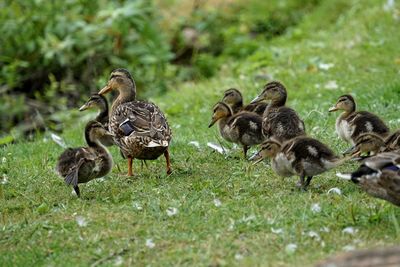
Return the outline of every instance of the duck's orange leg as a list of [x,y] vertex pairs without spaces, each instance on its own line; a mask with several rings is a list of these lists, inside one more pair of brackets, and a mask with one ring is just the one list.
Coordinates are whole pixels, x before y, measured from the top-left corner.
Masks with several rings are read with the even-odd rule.
[[128,176],[133,176],[132,168],[133,162],[132,158],[130,157],[128,157]]
[[170,158],[168,149],[164,152],[165,159],[166,159],[167,169],[167,173],[169,176],[172,172],[170,164]]

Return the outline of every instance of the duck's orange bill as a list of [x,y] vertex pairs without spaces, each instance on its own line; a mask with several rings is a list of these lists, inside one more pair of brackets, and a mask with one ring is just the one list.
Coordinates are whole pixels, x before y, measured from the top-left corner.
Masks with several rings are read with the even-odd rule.
[[111,91],[113,89],[108,85],[107,85],[99,91],[98,94],[101,95],[105,94]]

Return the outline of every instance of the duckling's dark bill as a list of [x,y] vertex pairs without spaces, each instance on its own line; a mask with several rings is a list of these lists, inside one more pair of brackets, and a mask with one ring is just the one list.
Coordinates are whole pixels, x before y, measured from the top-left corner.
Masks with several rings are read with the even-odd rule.
[[88,103],[86,103],[80,107],[79,110],[79,111],[83,111],[89,108]]

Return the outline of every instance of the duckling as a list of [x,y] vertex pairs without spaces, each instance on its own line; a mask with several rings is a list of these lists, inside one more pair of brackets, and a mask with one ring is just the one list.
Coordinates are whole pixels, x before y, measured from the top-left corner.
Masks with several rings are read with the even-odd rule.
[[341,178],[351,180],[367,193],[374,197],[386,200],[395,205],[400,206],[400,152],[385,152],[369,158],[365,159],[359,168],[351,174],[336,174]]
[[262,93],[250,103],[256,103],[267,100],[271,100],[270,104],[267,107],[264,112],[262,125],[264,134],[266,138],[274,138],[280,142],[286,141],[295,137],[305,135],[305,126],[303,121],[299,117],[295,110],[285,106],[287,98],[287,92],[285,86],[276,80],[265,85]]
[[114,90],[118,90],[119,94],[112,104],[109,122],[109,130],[114,136],[114,140],[120,149],[124,157],[128,159],[128,175],[133,176],[132,165],[133,159],[148,160],[154,160],[163,154],[166,160],[167,170],[168,175],[172,173],[170,163],[169,146],[172,136],[172,134],[166,118],[158,106],[152,103],[143,101],[136,100],[136,86],[134,80],[128,70],[120,68],[112,71],[108,83],[98,94],[102,95]]
[[233,112],[233,114],[235,114],[242,111],[247,111],[256,113],[261,116],[262,116],[268,104],[261,102],[253,104],[249,104],[245,106],[243,106],[243,99],[242,95],[240,91],[234,88],[230,88],[224,92],[224,96],[222,100],[222,101],[230,106]]
[[222,102],[218,102],[213,108],[213,115],[210,123],[209,128],[218,122],[219,130],[222,137],[227,141],[235,143],[240,144],[243,148],[244,157],[246,158],[249,147],[253,145],[260,144],[264,139],[261,128],[262,126],[262,120],[260,116],[256,114],[251,112],[247,112],[243,111],[234,115],[230,107],[226,104]]
[[96,121],[89,121],[85,128],[85,137],[88,147],[68,148],[59,156],[56,167],[56,171],[63,177],[67,185],[72,185],[78,197],[80,197],[80,191],[78,185],[80,183],[85,183],[97,178],[103,177],[110,172],[113,164],[112,158],[106,147],[104,147],[100,141],[100,137],[109,136],[110,134],[103,126],[102,124]]
[[[327,146],[321,142],[313,138],[301,136],[282,143],[274,139],[269,139],[262,144],[258,153],[253,156],[251,160],[255,161],[254,165],[267,157],[272,159],[272,168],[279,176],[288,177],[295,175],[301,176],[298,185],[304,190],[306,190],[310,183],[313,176],[320,174],[345,162],[346,158],[340,158]],[[308,180],[304,180],[306,176]]]
[[[103,125],[105,129],[108,129],[109,111],[108,103],[105,97],[101,95],[97,94],[93,94],[86,103],[79,108],[79,111],[83,111],[92,108],[96,108],[100,110],[100,112],[97,116],[95,120],[99,122]],[[116,145],[112,136],[104,136],[100,138],[100,141],[103,145],[108,146]]]
[[336,131],[340,138],[354,145],[357,138],[360,134],[368,132],[372,132],[385,137],[389,134],[389,128],[385,124],[379,117],[374,114],[364,111],[356,111],[356,104],[354,98],[350,95],[341,95],[334,107],[329,108],[329,112],[333,112],[339,110],[345,111],[337,118],[336,123]]
[[389,135],[386,139],[381,136],[371,132],[367,133],[362,133],[356,138],[355,145],[345,152],[347,154],[353,154],[358,152],[361,154],[366,152],[368,156],[371,155],[375,155],[382,152],[388,152],[400,149],[400,130],[399,130]]

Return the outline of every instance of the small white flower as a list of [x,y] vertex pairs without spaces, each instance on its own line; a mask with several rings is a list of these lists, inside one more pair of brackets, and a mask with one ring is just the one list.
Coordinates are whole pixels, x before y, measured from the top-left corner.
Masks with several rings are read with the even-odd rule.
[[197,149],[200,149],[200,145],[198,141],[191,141],[187,144],[195,146]]
[[8,176],[5,174],[3,174],[1,181],[0,179],[0,184],[3,184],[4,185],[8,183]]
[[235,260],[239,260],[238,261],[243,259],[243,255],[239,253],[236,253],[234,256]]
[[324,87],[326,88],[324,89],[334,90],[339,88],[339,87],[336,81],[334,80],[330,80],[332,81],[327,82]]
[[170,216],[170,217],[175,215],[178,214],[178,209],[174,207],[169,207],[166,211],[168,216]]
[[146,244],[145,242],[146,247],[150,248],[151,249],[155,247],[155,244],[152,239],[146,239]]
[[3,164],[7,162],[7,158],[6,157],[2,157],[2,162]]
[[114,266],[121,266],[123,263],[123,258],[120,256],[119,256],[115,259],[114,264]]
[[275,234],[282,234],[283,233],[283,229],[281,228],[276,229],[272,227],[271,228],[271,232]]
[[76,217],[76,221],[78,225],[78,226],[82,227],[86,227],[88,223],[87,223],[86,219],[82,216],[78,216]]
[[133,205],[134,208],[140,211],[140,210],[144,209],[143,208],[140,203],[136,202],[134,202]]
[[213,200],[215,207],[220,207],[222,205],[221,201],[217,198],[216,198]]
[[343,233],[351,234],[351,235],[355,234],[358,230],[353,228],[354,227],[347,227],[343,229],[342,232]]
[[313,205],[312,203],[311,210],[313,213],[317,213],[321,212],[321,208],[319,204],[320,203],[314,203]]
[[235,221],[231,218],[229,218],[230,222],[228,229],[230,231],[232,231],[233,230],[235,225]]
[[332,63],[321,63],[317,66],[322,70],[328,70],[333,67],[334,67],[334,64]]
[[328,194],[333,193],[340,195],[341,195],[341,190],[339,188],[335,187],[330,189],[327,191]]
[[313,239],[317,240],[315,241],[320,241],[321,239],[319,235],[319,234],[314,231],[310,231],[306,234]]
[[293,243],[289,243],[291,244],[286,245],[285,249],[286,253],[290,254],[296,251],[297,249],[297,245]]

